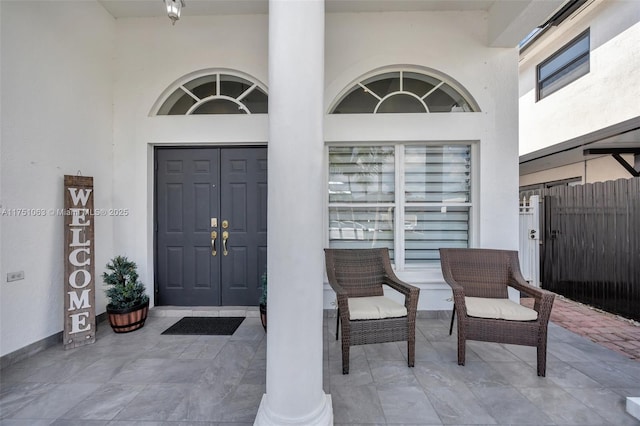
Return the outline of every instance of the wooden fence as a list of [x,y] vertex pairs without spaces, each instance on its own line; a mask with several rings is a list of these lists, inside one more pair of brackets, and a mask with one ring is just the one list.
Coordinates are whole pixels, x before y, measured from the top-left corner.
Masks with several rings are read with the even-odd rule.
[[640,178],[633,178],[574,186],[555,187],[539,191],[544,203],[543,235],[541,251],[542,287],[576,300],[634,320],[640,320]]

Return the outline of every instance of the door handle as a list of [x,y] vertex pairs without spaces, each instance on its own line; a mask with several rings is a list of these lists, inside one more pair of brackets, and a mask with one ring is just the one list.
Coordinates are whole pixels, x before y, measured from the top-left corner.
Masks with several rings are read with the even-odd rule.
[[216,245],[217,233],[216,231],[212,231],[211,234],[211,240],[212,256],[214,256],[214,258],[217,254]]
[[223,243],[223,255],[226,256],[228,255],[227,244],[227,242],[229,235],[228,231],[224,231],[222,235]]

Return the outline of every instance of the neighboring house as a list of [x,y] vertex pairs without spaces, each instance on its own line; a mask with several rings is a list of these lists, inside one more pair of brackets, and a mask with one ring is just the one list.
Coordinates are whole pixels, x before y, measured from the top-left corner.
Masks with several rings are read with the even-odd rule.
[[520,77],[520,190],[523,195],[541,194],[541,230],[533,246],[540,249],[540,274],[543,287],[578,301],[636,320],[640,304],[635,285],[640,277],[638,227],[638,181],[640,172],[640,2],[619,0],[571,0],[521,44],[519,69]]
[[[120,214],[95,216],[95,312],[105,313],[105,296],[98,278],[111,257],[123,253],[139,264],[140,277],[150,290],[153,305],[258,305],[260,274],[269,266],[269,336],[267,350],[267,389],[257,424],[331,424],[331,401],[322,391],[322,310],[331,308],[333,297],[324,275],[323,247],[389,247],[399,276],[421,288],[420,310],[450,310],[450,290],[442,281],[437,248],[462,246],[518,249],[518,41],[562,6],[563,0],[393,1],[188,1],[182,19],[172,27],[159,0],[119,1],[81,1],[1,1],[1,168],[0,277],[22,271],[22,279],[1,284],[1,357],[15,359],[57,339],[63,327],[63,222],[61,216],[29,214],[63,207],[63,175],[93,176],[96,209],[112,209]],[[630,90],[616,95],[612,101],[627,104]],[[225,242],[212,250],[212,230]],[[624,52],[638,48],[624,39]]]
[[535,32],[521,47],[519,68],[520,92],[520,125],[519,130],[520,152],[520,187],[524,190],[555,186],[597,182],[631,177],[640,175],[640,71],[640,2],[633,0],[570,0],[563,11],[555,15]]

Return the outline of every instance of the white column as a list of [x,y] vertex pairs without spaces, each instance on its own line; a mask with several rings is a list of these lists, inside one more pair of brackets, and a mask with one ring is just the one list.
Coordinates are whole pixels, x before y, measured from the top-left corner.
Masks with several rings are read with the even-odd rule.
[[323,344],[322,340],[323,308],[323,271],[324,267],[322,221],[324,184],[323,137],[324,45],[324,0],[269,0],[269,126],[268,263],[268,316],[266,393],[263,397],[254,425],[333,425],[333,415],[330,397],[322,390]]

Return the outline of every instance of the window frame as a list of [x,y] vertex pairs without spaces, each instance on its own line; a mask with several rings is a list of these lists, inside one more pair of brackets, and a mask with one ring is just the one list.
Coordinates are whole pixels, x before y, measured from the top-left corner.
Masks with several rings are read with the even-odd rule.
[[[469,92],[463,86],[450,76],[429,68],[421,67],[391,66],[373,70],[352,81],[334,100],[327,111],[330,115],[375,114],[387,114],[379,111],[381,104],[392,97],[400,95],[411,96],[421,103],[425,110],[416,113],[434,113],[426,103],[425,99],[445,86],[453,91],[465,102],[466,108],[462,107],[451,111],[436,113],[463,112],[481,112],[480,106]],[[340,105],[356,90],[363,90],[377,100],[376,105],[370,111],[354,112],[336,112]],[[376,82],[378,77],[387,76],[398,73],[399,81],[399,89],[381,96],[367,86]],[[404,83],[405,78],[414,80],[416,75],[434,80],[436,84],[432,89],[425,93],[415,93],[410,90],[405,90]],[[409,113],[407,112],[394,112],[398,113]]]
[[[376,207],[373,203],[368,204],[331,202],[329,200],[330,159],[329,155],[331,147],[359,147],[390,146],[394,148],[394,176],[395,181],[393,207],[393,242],[394,258],[392,262],[395,271],[406,272],[425,270],[440,270],[440,263],[414,263],[406,264],[405,251],[405,210],[409,207],[418,207],[437,208],[448,207],[468,209],[467,240],[467,247],[474,247],[476,239],[476,226],[479,201],[477,190],[479,181],[479,141],[473,140],[434,140],[430,141],[370,141],[331,142],[325,144],[325,174],[325,197],[324,222],[326,247],[330,247],[330,235],[329,224],[331,207]],[[419,202],[407,203],[405,197],[405,147],[412,146],[446,146],[449,145],[461,145],[469,147],[470,163],[469,180],[469,202]]]
[[[197,109],[209,102],[222,100],[237,105],[241,115],[266,115],[269,111],[253,111],[246,103],[246,99],[255,92],[262,92],[267,98],[267,108],[269,92],[266,85],[251,75],[237,70],[225,68],[211,68],[196,71],[185,75],[176,80],[164,89],[162,93],[156,100],[149,113],[149,117],[158,116],[180,116],[203,115],[220,115],[227,116],[231,114],[217,113],[196,113]],[[214,77],[216,87],[216,94],[203,97],[194,94],[192,89],[187,87],[193,82],[208,77]],[[168,114],[176,102],[168,106],[164,105],[170,101],[176,92],[182,92],[181,96],[189,97],[195,102],[182,114]],[[221,94],[221,84],[235,79],[247,84],[248,88],[236,96],[232,96]]]
[[[558,91],[584,76],[590,73],[590,57],[591,47],[590,28],[587,29],[567,43],[546,59],[536,66],[536,102],[545,98]],[[543,84],[548,81],[554,78],[564,71],[572,65],[586,57],[587,70],[583,73],[575,73],[575,75],[569,74],[570,79],[548,93],[542,95]],[[588,42],[587,50],[573,57],[545,78],[541,78],[541,72],[545,66],[551,63],[573,47],[581,42],[586,38]]]

